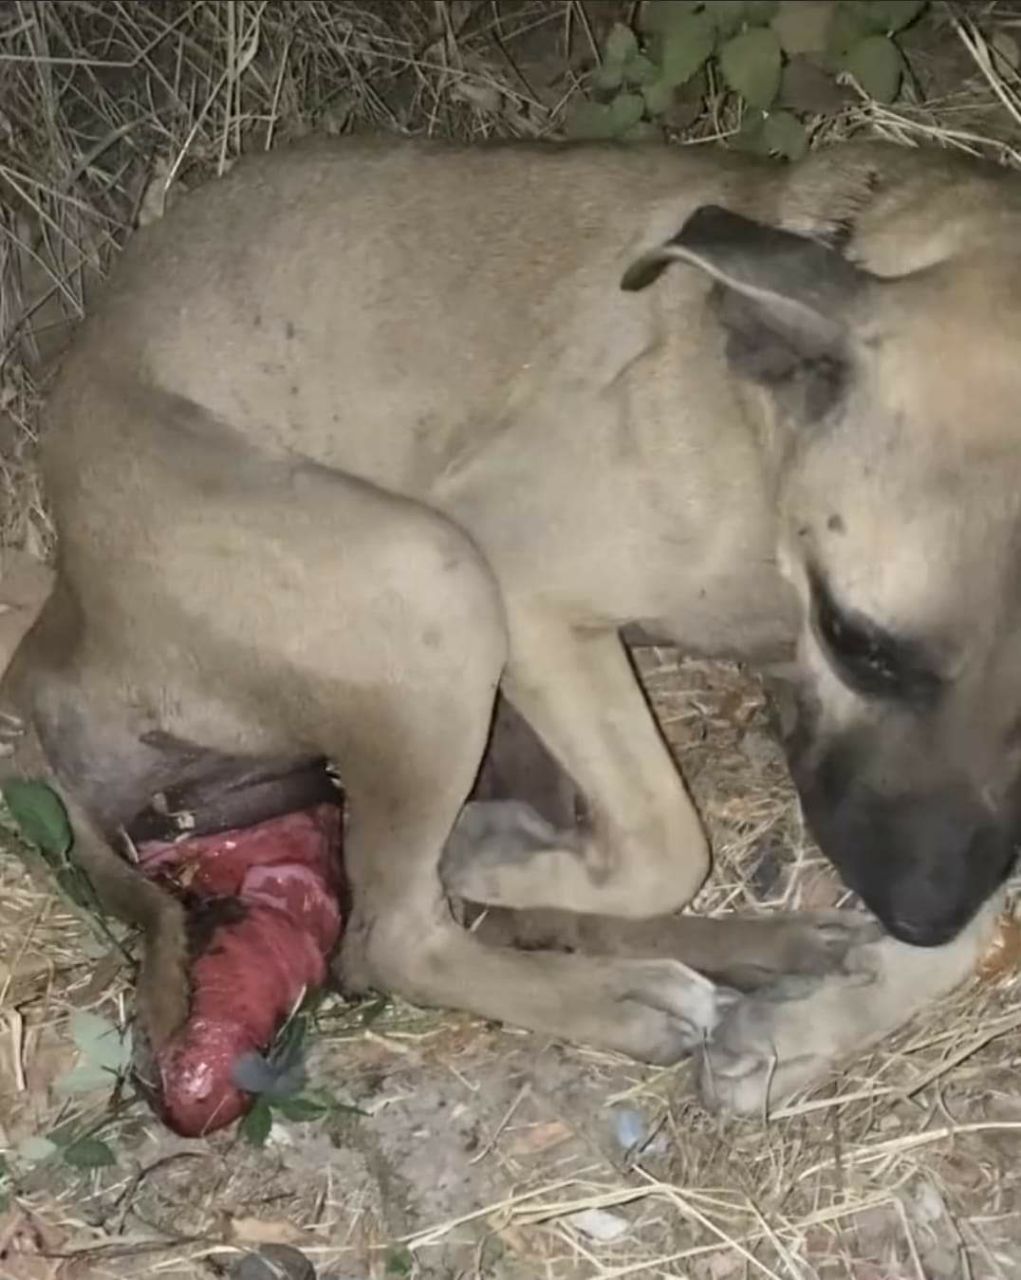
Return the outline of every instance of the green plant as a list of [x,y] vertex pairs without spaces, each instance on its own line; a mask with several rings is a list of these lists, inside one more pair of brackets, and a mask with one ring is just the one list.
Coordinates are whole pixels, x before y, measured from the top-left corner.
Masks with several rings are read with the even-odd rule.
[[268,1139],[275,1113],[294,1122],[307,1122],[327,1115],[345,1113],[365,1116],[366,1112],[350,1104],[342,1103],[322,1092],[302,1093],[306,1080],[304,1066],[307,1039],[313,1028],[322,992],[309,992],[278,1033],[265,1055],[249,1054],[236,1063],[233,1073],[235,1084],[255,1097],[254,1104],[239,1124],[239,1133],[249,1144],[262,1147]]
[[10,779],[3,782],[0,792],[5,812],[0,815],[19,843],[19,854],[34,853],[44,861],[52,873],[59,888],[74,905],[85,908],[97,916],[102,914],[92,886],[84,872],[73,859],[74,838],[71,826],[62,802],[56,792],[45,783],[37,780]]
[[807,148],[806,117],[819,113],[820,105],[841,103],[843,78],[852,77],[866,94],[880,102],[892,102],[900,92],[905,66],[897,35],[920,15],[929,0],[643,0],[636,30],[615,23],[604,44],[601,63],[590,80],[590,96],[577,99],[567,123],[568,133],[575,138],[636,140],[656,135],[673,122],[679,105],[705,93],[703,78],[708,71],[743,104],[742,123],[734,143],[745,150],[797,159]]
[[132,1058],[132,1040],[130,1028],[121,1031],[105,1018],[90,1012],[78,1011],[71,1016],[71,1030],[78,1052],[78,1063],[73,1069],[55,1082],[54,1090],[63,1096],[112,1088],[125,1078],[130,1070]]
[[369,1113],[351,1104],[340,1102],[319,1091],[313,1093],[296,1095],[291,1097],[260,1095],[240,1123],[238,1132],[249,1144],[259,1147],[264,1146],[271,1132],[274,1116],[278,1115],[290,1121],[304,1123],[327,1116],[344,1114],[366,1117]]
[[114,1166],[117,1162],[115,1152],[109,1144],[97,1135],[97,1130],[106,1124],[107,1116],[101,1122],[84,1128],[77,1122],[60,1125],[47,1136],[30,1136],[21,1141],[15,1152],[16,1159],[21,1165],[32,1167],[54,1160],[59,1160],[70,1168],[85,1170]]

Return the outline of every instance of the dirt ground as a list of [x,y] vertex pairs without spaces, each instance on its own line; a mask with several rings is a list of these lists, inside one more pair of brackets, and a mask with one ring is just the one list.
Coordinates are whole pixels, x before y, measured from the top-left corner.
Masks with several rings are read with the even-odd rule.
[[[278,1274],[344,1278],[401,1276],[568,1280],[636,1276],[737,1280],[753,1276],[870,1280],[996,1280],[1021,1274],[1021,1189],[1014,1166],[1021,1126],[1016,1080],[1021,1004],[1013,972],[993,987],[971,989],[766,1124],[709,1117],[693,1097],[689,1065],[657,1070],[454,1015],[328,1002],[320,1013],[309,1059],[310,1082],[352,1108],[306,1122],[277,1119],[263,1148],[231,1132],[198,1142],[171,1136],[128,1089],[61,1096],[60,1081],[77,1060],[67,1013],[94,1009],[117,1021],[126,1015],[129,977],[118,956],[54,904],[24,890],[21,866],[8,854],[0,910],[6,968],[0,1060],[0,1113],[18,1192],[0,1222],[0,1276],[23,1280],[71,1280],[76,1277],[260,1277],[252,1253],[275,1245]],[[804,836],[757,684],[734,669],[648,650],[639,657],[653,701],[691,781],[717,847],[718,869],[701,909],[834,905],[843,895]],[[23,1142],[70,1123],[103,1136],[117,1163],[85,1172],[54,1158],[34,1165],[19,1158]],[[14,1257],[14,1234],[32,1249]]]

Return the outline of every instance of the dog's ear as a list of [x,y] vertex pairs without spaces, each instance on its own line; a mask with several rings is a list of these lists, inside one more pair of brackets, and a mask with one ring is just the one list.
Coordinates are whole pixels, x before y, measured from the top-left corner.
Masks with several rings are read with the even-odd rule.
[[640,256],[626,271],[620,285],[626,291],[642,290],[654,282],[673,261],[700,267],[716,281],[715,299],[721,320],[728,333],[728,357],[737,372],[778,389],[796,379],[805,411],[816,417],[832,401],[834,388],[847,362],[848,319],[851,305],[876,279],[823,243],[791,232],[767,226],[717,206],[703,206],[694,212],[676,236]]

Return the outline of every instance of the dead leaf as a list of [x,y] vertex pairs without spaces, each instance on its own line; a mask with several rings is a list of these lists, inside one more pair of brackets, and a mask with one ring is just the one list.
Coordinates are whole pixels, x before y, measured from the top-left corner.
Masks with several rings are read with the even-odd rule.
[[231,1218],[228,1225],[228,1232],[232,1242],[248,1245],[279,1244],[299,1244],[305,1237],[305,1233],[289,1221],[240,1216]]
[[1016,975],[1021,965],[1021,921],[1012,915],[1004,915],[1001,919],[992,943],[980,960],[976,971],[979,982],[991,984]]
[[590,1208],[566,1216],[563,1220],[590,1239],[601,1244],[608,1244],[620,1240],[627,1232],[630,1226],[629,1221],[621,1215],[597,1208]]
[[520,1257],[529,1259],[534,1258],[534,1250],[525,1233],[519,1228],[509,1225],[504,1225],[495,1229],[494,1233],[508,1249]]
[[564,1141],[572,1136],[571,1128],[559,1121],[552,1121],[528,1126],[513,1133],[508,1139],[504,1148],[507,1153],[513,1156],[520,1156],[536,1154]]
[[452,95],[484,114],[498,114],[501,107],[503,96],[498,88],[492,84],[465,79],[455,84],[450,91]]
[[834,876],[824,869],[809,869],[799,879],[799,909],[806,911],[828,910],[836,908],[844,891]]

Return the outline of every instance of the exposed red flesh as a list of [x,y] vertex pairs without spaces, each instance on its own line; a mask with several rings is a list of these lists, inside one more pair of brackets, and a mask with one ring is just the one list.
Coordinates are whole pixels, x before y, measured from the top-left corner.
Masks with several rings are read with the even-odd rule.
[[341,934],[341,809],[336,805],[326,804],[266,821],[244,831],[234,830],[168,844],[152,842],[139,847],[140,864],[147,874],[177,882],[198,898],[235,897],[245,906],[242,920],[216,926],[209,942],[191,966],[192,1002],[189,1019],[175,1036],[157,1050],[163,1114],[170,1127],[187,1136],[203,1135],[232,1122],[246,1110],[253,1099],[234,1084],[233,1066],[246,1052],[266,1050],[279,1028],[305,992],[323,984],[328,959]]

